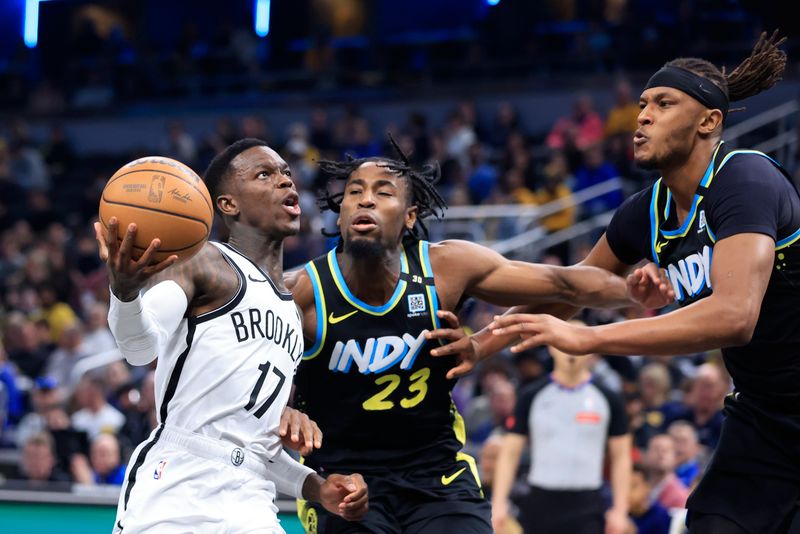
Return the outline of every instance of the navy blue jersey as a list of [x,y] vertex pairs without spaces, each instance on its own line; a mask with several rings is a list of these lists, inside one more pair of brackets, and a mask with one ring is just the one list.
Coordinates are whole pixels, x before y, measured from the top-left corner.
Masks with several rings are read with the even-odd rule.
[[745,345],[723,348],[724,360],[738,390],[745,398],[779,411],[800,413],[800,263],[800,197],[785,170],[768,156],[754,150],[729,150],[722,142],[717,148],[695,194],[690,212],[684,222],[679,226],[672,194],[660,178],[653,186],[632,196],[618,209],[607,230],[607,239],[612,250],[621,261],[632,265],[645,258],[664,268],[673,286],[678,304],[684,306],[706,297],[713,292],[710,276],[714,246],[717,241],[742,233],[762,233],[775,240],[775,261],[752,340]]
[[306,267],[313,286],[316,301],[317,333],[314,346],[306,350],[296,378],[296,405],[318,423],[324,435],[323,448],[314,452],[305,460],[315,469],[344,471],[353,470],[367,471],[396,467],[409,468],[453,461],[465,440],[463,421],[453,405],[450,394],[455,381],[446,379],[446,373],[455,363],[452,357],[434,358],[429,354],[433,344],[425,339],[425,332],[439,326],[436,312],[439,308],[433,274],[428,255],[428,241],[407,242],[401,253],[401,273],[395,290],[388,302],[381,306],[369,306],[351,293],[340,270],[335,251],[309,262]]

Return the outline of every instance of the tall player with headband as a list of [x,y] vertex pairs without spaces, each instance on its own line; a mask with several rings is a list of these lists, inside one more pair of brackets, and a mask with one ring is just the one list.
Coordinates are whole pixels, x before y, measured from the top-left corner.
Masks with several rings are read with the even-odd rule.
[[[159,404],[157,429],[132,455],[120,497],[114,532],[138,532],[152,529],[159,532],[239,532],[282,533],[274,501],[276,491],[319,502],[325,509],[348,520],[359,519],[367,510],[366,486],[360,474],[334,475],[324,479],[292,459],[282,448],[281,417],[289,397],[293,376],[303,352],[302,321],[291,295],[282,284],[282,240],[298,231],[300,210],[289,167],[279,155],[259,139],[243,139],[226,148],[212,162],[204,177],[218,212],[231,232],[228,244],[208,242],[196,256],[176,266],[174,255],[158,264],[150,259],[161,243],[155,238],[138,262],[130,258],[137,227],[131,223],[121,244],[117,246],[116,220],[112,217],[107,234],[96,224],[101,256],[107,261],[111,284],[110,327],[126,360],[135,365],[145,365],[157,358],[155,393]],[[303,430],[305,441],[321,439],[307,425]]]
[[688,501],[690,533],[779,534],[800,532],[800,305],[800,197],[786,170],[768,156],[752,150],[734,150],[722,142],[723,125],[731,101],[745,99],[773,86],[781,77],[787,60],[775,35],[762,35],[749,58],[728,74],[704,59],[684,58],[671,61],[651,77],[640,98],[639,128],[633,137],[635,161],[642,168],[660,170],[661,178],[652,186],[628,199],[617,211],[606,232],[585,261],[621,274],[644,258],[654,263],[634,272],[628,281],[640,294],[660,289],[655,267],[664,269],[680,309],[655,317],[595,327],[578,327],[548,315],[512,314],[495,320],[488,331],[443,353],[463,349],[467,364],[521,335],[525,339],[512,351],[544,343],[569,353],[675,355],[722,348],[724,360],[735,384],[735,392],[726,399],[722,435],[709,468]]

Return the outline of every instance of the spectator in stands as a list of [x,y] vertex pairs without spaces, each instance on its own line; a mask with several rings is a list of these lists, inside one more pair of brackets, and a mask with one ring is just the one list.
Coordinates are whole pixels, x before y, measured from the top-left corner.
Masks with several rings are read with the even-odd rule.
[[118,388],[114,395],[113,405],[125,416],[125,421],[117,434],[121,447],[124,452],[123,456],[129,457],[135,447],[148,437],[153,428],[150,417],[151,408],[146,405],[146,400],[141,389],[144,385],[137,387],[136,383],[131,382]]
[[272,137],[269,127],[265,119],[262,117],[254,115],[249,115],[242,117],[240,125],[241,137],[246,138],[257,138],[269,142]]
[[76,156],[73,146],[66,134],[64,127],[58,123],[50,129],[48,142],[42,147],[42,153],[50,173],[54,180],[58,180],[64,177],[68,172],[72,170],[75,164]]
[[76,466],[75,460],[76,456],[87,456],[89,452],[89,438],[86,432],[73,427],[64,405],[54,404],[44,410],[44,415],[47,427],[46,431],[53,437],[55,444],[56,464],[64,470],[69,469],[74,478]]
[[292,170],[292,176],[298,190],[313,190],[317,169],[316,161],[320,159],[320,153],[317,148],[310,144],[308,129],[304,123],[296,122],[289,125],[287,132],[287,141],[282,152]]
[[615,87],[616,102],[610,110],[605,125],[605,137],[604,146],[607,160],[618,170],[623,181],[624,192],[626,197],[647,185],[644,180],[648,173],[636,167],[633,162],[633,147],[631,140],[637,127],[637,120],[640,110],[638,101],[633,99],[630,84],[625,80],[619,80]]
[[23,447],[21,461],[15,479],[28,481],[30,485],[40,486],[48,482],[57,483],[67,483],[71,480],[69,475],[57,466],[55,452],[55,444],[51,435],[46,432],[41,432],[28,438]]
[[533,205],[537,203],[536,195],[526,186],[525,181],[524,172],[514,166],[505,172],[499,182],[498,186],[489,199],[490,203],[499,204],[522,204]]
[[89,462],[86,461],[86,457],[82,455],[76,455],[72,463],[72,469],[76,482],[86,485],[120,485],[124,482],[126,465],[121,462],[120,444],[115,436],[111,434],[100,434],[92,440],[91,445]]
[[[553,151],[543,169],[543,175],[542,186],[535,191],[535,200],[538,205],[544,205],[558,200],[565,201],[571,200],[572,192],[568,183],[572,178],[569,173],[566,159],[563,153],[559,151]],[[568,206],[541,219],[541,224],[550,232],[555,232],[570,227],[575,221],[575,206]],[[564,263],[568,263],[566,258],[560,256]]]
[[530,349],[516,354],[513,361],[519,378],[519,390],[532,383],[540,379],[545,375],[550,364],[550,357],[545,348],[538,348],[536,349]]
[[37,289],[39,299],[41,306],[41,312],[33,317],[34,319],[38,316],[46,320],[50,331],[52,342],[59,342],[63,331],[68,327],[73,325],[78,319],[76,314],[70,305],[60,299],[57,291],[54,285],[50,283],[42,283]]
[[506,369],[501,370],[496,368],[487,371],[481,381],[482,394],[470,401],[464,413],[468,440],[473,444],[481,444],[494,430],[504,428],[507,419],[513,415],[516,398],[516,389],[511,381]]
[[675,415],[674,420],[687,420],[697,428],[701,444],[711,449],[715,448],[718,443],[724,418],[722,408],[725,396],[730,392],[731,386],[730,379],[721,365],[713,363],[706,363],[699,366],[695,377],[691,385],[687,401],[688,405],[682,413]]
[[641,111],[638,102],[633,97],[630,83],[626,80],[619,80],[615,86],[615,104],[609,111],[604,127],[604,133],[606,138],[618,136],[624,136],[629,145],[633,134],[638,127],[638,116]]
[[229,117],[223,117],[216,120],[214,131],[206,138],[203,153],[208,152],[204,158],[203,165],[200,165],[201,168],[209,163],[213,156],[222,151],[226,147],[240,138],[237,132],[236,126],[233,120]]
[[59,388],[56,380],[50,377],[42,376],[34,380],[32,388],[30,392],[30,397],[33,410],[22,417],[17,426],[16,435],[16,441],[17,447],[21,449],[30,437],[46,429],[47,427],[46,413],[51,407],[59,405],[63,400],[63,395]]
[[366,118],[361,117],[353,118],[352,127],[352,135],[344,146],[344,153],[350,155],[355,158],[372,157],[381,155],[381,145],[373,137],[371,133],[369,123]]
[[62,330],[58,343],[58,347],[50,356],[45,374],[56,379],[68,395],[74,390],[78,377],[73,377],[73,370],[79,361],[89,355],[83,345],[83,327],[78,319]]
[[[619,171],[611,163],[606,160],[602,143],[598,142],[583,149],[583,163],[575,172],[575,182],[573,190],[577,192],[619,177]],[[591,199],[582,205],[582,216],[587,217],[607,212],[616,208],[623,202],[622,190],[618,188]]]
[[475,142],[468,149],[469,170],[470,170],[467,182],[471,200],[473,204],[480,204],[490,197],[497,184],[498,178],[498,171],[496,167],[489,162],[487,153],[483,145],[479,142]]
[[[60,221],[60,216],[56,208],[53,207],[49,193],[42,189],[33,189],[28,192],[25,219],[30,225],[33,231],[39,233],[47,230],[50,225]],[[40,280],[33,282],[42,282]]]
[[478,140],[476,134],[459,111],[454,111],[449,116],[445,130],[444,139],[444,144],[447,158],[451,158],[457,161],[463,169],[469,168],[469,148]]
[[35,148],[25,133],[23,138],[19,134],[9,142],[9,163],[12,177],[18,185],[27,191],[35,190],[48,191],[51,185],[49,172],[41,153]]
[[675,469],[677,465],[674,442],[668,434],[657,434],[650,439],[642,461],[649,473],[649,481],[652,486],[651,496],[666,508],[685,508],[687,499],[690,493],[688,489],[675,474]]
[[106,386],[105,381],[99,376],[87,374],[80,381],[75,391],[75,399],[80,409],[72,415],[72,424],[75,429],[85,431],[92,440],[101,433],[116,433],[124,424],[125,416],[107,402],[105,390]]
[[10,362],[2,339],[0,339],[0,383],[2,385],[4,400],[4,408],[5,417],[0,418],[0,435],[3,435],[3,426],[15,425],[23,415],[23,397],[17,382],[18,379],[16,367]]
[[668,432],[673,441],[677,466],[674,471],[676,475],[686,487],[691,489],[701,474],[705,463],[703,458],[697,430],[692,424],[686,421],[676,421],[669,425]]
[[491,417],[487,425],[488,433],[484,438],[476,441],[483,442],[491,433],[502,429],[513,421],[514,408],[516,403],[516,389],[510,381],[506,380],[499,380],[494,383],[489,392],[489,405]]
[[500,149],[504,147],[510,134],[521,129],[519,114],[510,102],[501,102],[497,108],[493,126],[489,134],[488,142],[494,149]]
[[[500,532],[509,514],[509,496],[526,441],[530,442],[532,464],[527,478],[532,490],[520,505],[520,521],[526,533],[561,534],[568,532],[595,533],[624,533],[628,524],[628,493],[630,485],[631,455],[631,441],[621,400],[616,395],[595,383],[589,370],[587,358],[572,356],[550,347],[554,363],[554,373],[528,387],[520,393],[513,422],[508,426],[495,471],[492,501],[492,519],[495,530]],[[604,515],[605,505],[601,492],[603,484],[603,459],[608,447],[613,505]]]
[[316,107],[312,112],[310,122],[310,129],[309,138],[311,145],[323,152],[333,149],[333,138],[328,119],[328,114],[324,108]]
[[19,369],[21,373],[29,378],[37,377],[43,372],[50,355],[49,347],[38,337],[35,323],[25,318],[23,314],[18,312],[12,312],[7,317],[4,337],[8,353],[8,359]]
[[83,338],[83,347],[86,353],[91,355],[118,348],[116,343],[109,329],[107,320],[108,306],[105,302],[96,301],[90,304],[87,314],[86,331]]
[[638,387],[643,405],[644,416],[640,424],[634,429],[634,437],[636,445],[641,448],[645,448],[651,437],[663,431],[668,423],[676,417],[683,409],[680,404],[670,400],[671,382],[666,366],[662,363],[652,362],[642,367],[639,374]]
[[185,129],[183,124],[179,121],[174,120],[167,123],[167,139],[162,147],[162,151],[163,155],[177,160],[191,167],[195,167],[197,162],[197,149],[195,141],[192,137]]
[[653,488],[650,482],[645,467],[639,463],[635,463],[631,477],[631,486],[629,496],[629,505],[630,515],[635,526],[634,534],[668,534],[671,522],[671,516],[665,507],[651,497]]
[[589,147],[603,141],[603,121],[600,115],[594,110],[591,96],[585,93],[578,96],[574,102],[572,112],[568,115],[561,118],[556,122],[546,138],[546,144],[549,148],[565,151],[571,171],[577,169],[581,161],[581,152]]

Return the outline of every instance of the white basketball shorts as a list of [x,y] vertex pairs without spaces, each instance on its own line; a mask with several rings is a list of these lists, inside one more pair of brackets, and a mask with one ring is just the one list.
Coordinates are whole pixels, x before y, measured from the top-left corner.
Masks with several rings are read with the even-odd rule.
[[178,534],[189,533],[231,534],[236,533],[285,534],[277,517],[274,483],[265,478],[266,467],[246,450],[231,444],[171,427],[161,426],[154,430],[149,439],[138,446],[131,457],[120,496],[113,534],[154,533]]

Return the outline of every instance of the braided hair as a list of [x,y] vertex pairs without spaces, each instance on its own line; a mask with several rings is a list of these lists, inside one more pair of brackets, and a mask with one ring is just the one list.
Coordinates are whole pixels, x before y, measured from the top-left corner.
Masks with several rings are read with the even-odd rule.
[[[320,171],[328,178],[327,186],[318,193],[318,206],[323,212],[328,210],[339,214],[344,193],[331,193],[329,185],[337,180],[345,181],[365,163],[373,162],[380,167],[406,180],[408,193],[407,203],[417,207],[417,217],[415,225],[408,232],[414,240],[427,239],[428,231],[423,219],[433,216],[440,221],[447,206],[444,199],[435,187],[441,176],[441,172],[438,163],[428,164],[419,169],[412,168],[408,158],[399,147],[390,133],[389,140],[400,160],[383,157],[352,158],[349,154],[344,161],[319,160]],[[341,236],[340,232],[328,232],[323,229],[322,234],[329,237]]]
[[[786,53],[778,48],[787,41],[785,37],[778,39],[778,30],[768,36],[766,32],[762,33],[750,55],[728,74],[725,68],[720,69],[710,62],[699,58],[678,58],[666,63],[664,67],[675,67],[690,71],[711,81],[723,91],[732,103],[755,95],[772,87],[781,79],[786,67],[787,58]],[[730,111],[736,111],[744,108],[739,108]]]

